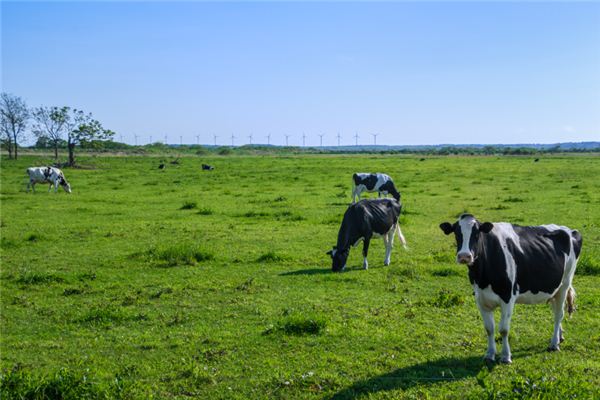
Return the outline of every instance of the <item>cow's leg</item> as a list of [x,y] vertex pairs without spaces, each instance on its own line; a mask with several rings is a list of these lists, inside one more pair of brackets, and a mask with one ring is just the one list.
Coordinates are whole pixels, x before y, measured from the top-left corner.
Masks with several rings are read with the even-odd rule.
[[554,330],[550,345],[548,348],[549,351],[560,351],[559,345],[563,338],[562,335],[562,328],[561,323],[564,316],[564,309],[566,298],[566,293],[568,289],[568,285],[566,290],[561,288],[555,296],[552,302],[552,306],[554,313]]
[[478,307],[483,320],[485,330],[487,335],[488,343],[488,347],[484,359],[494,362],[495,361],[496,347],[494,336],[495,327],[494,316],[493,310],[490,310],[481,306],[477,300]]
[[363,269],[368,269],[368,262],[367,260],[368,250],[370,242],[370,238],[366,238],[365,236],[363,244],[363,255],[364,259],[363,264]]
[[30,179],[27,185],[26,191],[28,194],[31,188],[32,182]]
[[514,308],[515,299],[511,299],[508,303],[501,302],[501,318],[499,326],[499,331],[501,335],[502,339],[502,352],[500,362],[503,363],[508,364],[512,363],[511,354],[508,337],[509,337],[510,322]]
[[393,243],[395,231],[393,227],[392,228],[389,232],[385,234],[383,239],[386,247],[386,254],[384,262],[384,265],[387,266],[390,264],[391,258],[391,254],[393,246]]

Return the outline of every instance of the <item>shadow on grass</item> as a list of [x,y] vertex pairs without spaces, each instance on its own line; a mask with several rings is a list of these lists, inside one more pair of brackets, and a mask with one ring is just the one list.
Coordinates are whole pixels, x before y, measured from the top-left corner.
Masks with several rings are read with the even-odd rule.
[[493,365],[486,365],[481,357],[476,356],[463,358],[444,358],[432,361],[425,362],[397,369],[391,372],[354,383],[353,385],[338,392],[329,398],[333,400],[340,400],[362,398],[378,392],[400,389],[406,390],[416,386],[426,386],[448,381],[455,381],[477,376],[482,368],[493,369]]
[[306,275],[329,274],[344,274],[350,272],[361,271],[365,270],[360,266],[347,266],[343,271],[339,272],[333,272],[330,267],[318,268],[311,268],[281,273],[280,272],[279,276],[285,276]]
[[332,273],[331,269],[321,268],[308,268],[310,269],[305,269],[281,273],[278,275],[283,276],[308,275],[326,274],[331,273]]

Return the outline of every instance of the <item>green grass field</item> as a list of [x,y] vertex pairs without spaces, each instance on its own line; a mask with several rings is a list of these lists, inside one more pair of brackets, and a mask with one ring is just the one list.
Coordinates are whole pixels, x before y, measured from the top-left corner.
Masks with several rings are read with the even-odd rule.
[[[1,398],[213,398],[217,399],[360,398],[599,398],[600,378],[600,159],[597,155],[532,157],[448,157],[432,158],[385,156],[187,157],[159,172],[157,157],[80,157],[81,169],[64,169],[74,193],[46,193],[47,187],[39,184],[37,194],[25,193],[26,167],[50,163],[49,158],[25,156],[16,161],[1,160]],[[486,337],[464,266],[454,264],[455,242],[438,229],[439,222],[452,221],[465,210],[486,221],[506,221],[526,225],[557,223],[581,230],[585,243],[573,285],[578,293],[576,314],[564,322],[566,340],[558,353],[545,352],[554,326],[549,305],[517,305],[510,329],[513,365],[487,368],[481,360],[486,348]],[[390,267],[383,267],[384,248],[382,240],[373,240],[369,256],[370,270],[362,270],[361,246],[352,250],[346,273],[332,274],[326,252],[335,243],[342,215],[350,201],[351,174],[358,171],[379,171],[391,174],[401,192],[404,206],[401,222],[410,250],[405,252],[396,240]],[[215,165],[214,172],[200,171],[202,161]]]

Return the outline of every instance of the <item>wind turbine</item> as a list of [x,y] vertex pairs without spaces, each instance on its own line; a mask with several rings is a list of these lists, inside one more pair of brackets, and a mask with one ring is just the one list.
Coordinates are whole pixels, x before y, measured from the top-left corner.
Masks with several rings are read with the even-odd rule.
[[249,140],[249,144],[252,145],[252,139],[253,135],[251,134],[248,136]]
[[168,143],[168,137],[166,134],[164,137],[164,144],[167,145]]
[[374,140],[374,145],[378,144],[376,143],[376,139],[379,134],[377,133],[373,134],[370,134],[373,136]]
[[286,146],[288,146],[288,140],[291,135],[285,135],[286,141]]
[[323,143],[323,136],[326,134],[318,134],[318,135],[320,138],[320,147],[321,147],[323,146],[322,141]]
[[200,135],[196,135],[197,140],[197,144],[199,145],[199,141]]
[[231,137],[232,147],[234,146],[234,139],[236,138],[232,133]]
[[138,143],[137,142],[138,135],[136,134],[134,134],[134,138],[135,144],[136,147]]
[[359,136],[357,133],[353,136],[355,139],[355,146],[358,146],[358,140]]
[[306,136],[304,132],[303,131],[302,139],[303,147],[305,147],[305,140]]
[[271,135],[270,133],[266,136],[267,138],[267,145],[270,145],[270,141]]
[[180,145],[182,145],[182,137],[180,134]]
[[214,143],[215,147],[217,144],[217,137],[218,137],[217,135],[213,135]]
[[150,135],[149,140],[149,144],[152,144],[152,135]]
[[336,135],[337,139],[338,147],[340,146],[340,142],[341,136],[339,132],[338,131],[337,137]]

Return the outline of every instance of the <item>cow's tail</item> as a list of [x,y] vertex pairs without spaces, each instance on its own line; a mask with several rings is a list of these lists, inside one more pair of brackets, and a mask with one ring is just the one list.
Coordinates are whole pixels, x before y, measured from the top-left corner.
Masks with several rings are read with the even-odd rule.
[[567,311],[569,316],[570,317],[575,310],[576,309],[575,305],[575,301],[576,293],[573,287],[572,286],[568,289],[567,293],[566,298]]
[[407,244],[405,239],[401,231],[400,226],[399,219],[396,224],[396,229],[398,237],[403,246],[407,251],[408,249]]
[[352,196],[352,203],[354,204],[357,196],[356,191],[356,187],[358,183],[358,177],[357,173],[354,173],[352,177],[352,186],[351,190]]

